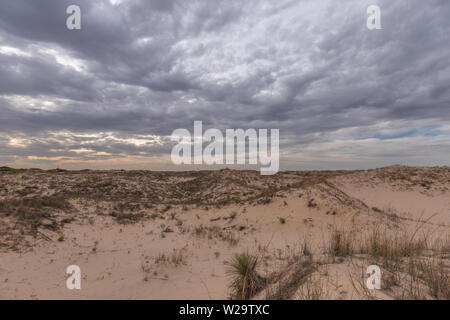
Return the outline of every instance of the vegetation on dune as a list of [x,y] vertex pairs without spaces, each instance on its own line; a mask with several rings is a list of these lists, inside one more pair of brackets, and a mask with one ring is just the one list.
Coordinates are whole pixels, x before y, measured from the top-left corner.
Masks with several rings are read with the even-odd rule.
[[254,296],[263,286],[264,280],[258,273],[257,270],[259,259],[255,256],[248,253],[241,253],[239,254],[235,254],[231,260],[227,262],[228,267],[227,274],[231,279],[229,287],[231,291],[231,297],[234,299],[243,300],[247,300]]

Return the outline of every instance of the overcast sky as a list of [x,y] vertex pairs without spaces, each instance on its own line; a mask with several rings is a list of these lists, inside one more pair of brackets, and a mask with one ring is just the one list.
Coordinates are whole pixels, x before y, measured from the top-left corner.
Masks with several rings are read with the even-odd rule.
[[[224,128],[280,128],[281,169],[371,168],[394,164],[421,165],[450,165],[450,0],[355,0],[233,1],[153,0],[2,0],[0,4],[0,164],[14,167],[69,168],[114,168],[171,169],[170,154],[172,146],[169,137],[173,129],[186,128],[193,131],[193,120],[202,120],[205,127]],[[81,6],[82,30],[68,30],[66,9],[71,3]],[[382,30],[368,30],[366,8],[372,4],[380,5]]]

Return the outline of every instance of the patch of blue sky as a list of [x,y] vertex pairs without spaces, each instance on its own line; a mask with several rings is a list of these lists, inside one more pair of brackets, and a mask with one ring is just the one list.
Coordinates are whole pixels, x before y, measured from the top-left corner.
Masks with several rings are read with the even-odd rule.
[[427,136],[431,137],[436,136],[443,134],[442,127],[438,125],[432,125],[428,126],[414,128],[409,128],[396,130],[393,132],[379,132],[372,135],[367,138],[375,138],[381,140],[388,140],[406,138],[408,137]]

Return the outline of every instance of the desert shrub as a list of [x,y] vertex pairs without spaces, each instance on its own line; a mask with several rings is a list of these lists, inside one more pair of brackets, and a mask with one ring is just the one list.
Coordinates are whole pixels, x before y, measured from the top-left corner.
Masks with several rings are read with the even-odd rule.
[[7,215],[12,215],[22,219],[27,219],[38,220],[43,217],[48,216],[48,209],[52,209],[59,210],[66,209],[70,208],[70,204],[64,197],[58,196],[47,196],[45,197],[36,197],[19,199],[15,199],[0,201],[0,212]]
[[256,256],[251,255],[248,253],[240,253],[242,254],[237,254],[227,263],[228,265],[227,275],[231,278],[230,286],[232,298],[242,300],[247,300],[254,296],[262,287],[263,279],[257,272],[257,268],[259,260]]

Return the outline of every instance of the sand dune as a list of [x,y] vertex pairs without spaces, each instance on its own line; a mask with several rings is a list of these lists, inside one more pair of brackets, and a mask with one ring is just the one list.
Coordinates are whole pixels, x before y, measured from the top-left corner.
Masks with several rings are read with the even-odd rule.
[[[229,273],[231,261],[236,254],[246,253],[257,258],[255,291],[248,297],[263,299],[449,299],[450,235],[450,167],[422,168],[395,166],[381,169],[362,171],[303,171],[281,172],[273,176],[260,176],[258,172],[225,170],[190,172],[19,170],[3,168],[0,173],[0,299],[216,299],[239,298],[232,286],[233,276]],[[365,290],[366,269],[369,264],[379,264],[383,271],[381,290]],[[66,268],[70,265],[80,265],[82,277],[81,290],[67,290],[66,285]],[[411,261],[419,268],[411,274]]]

